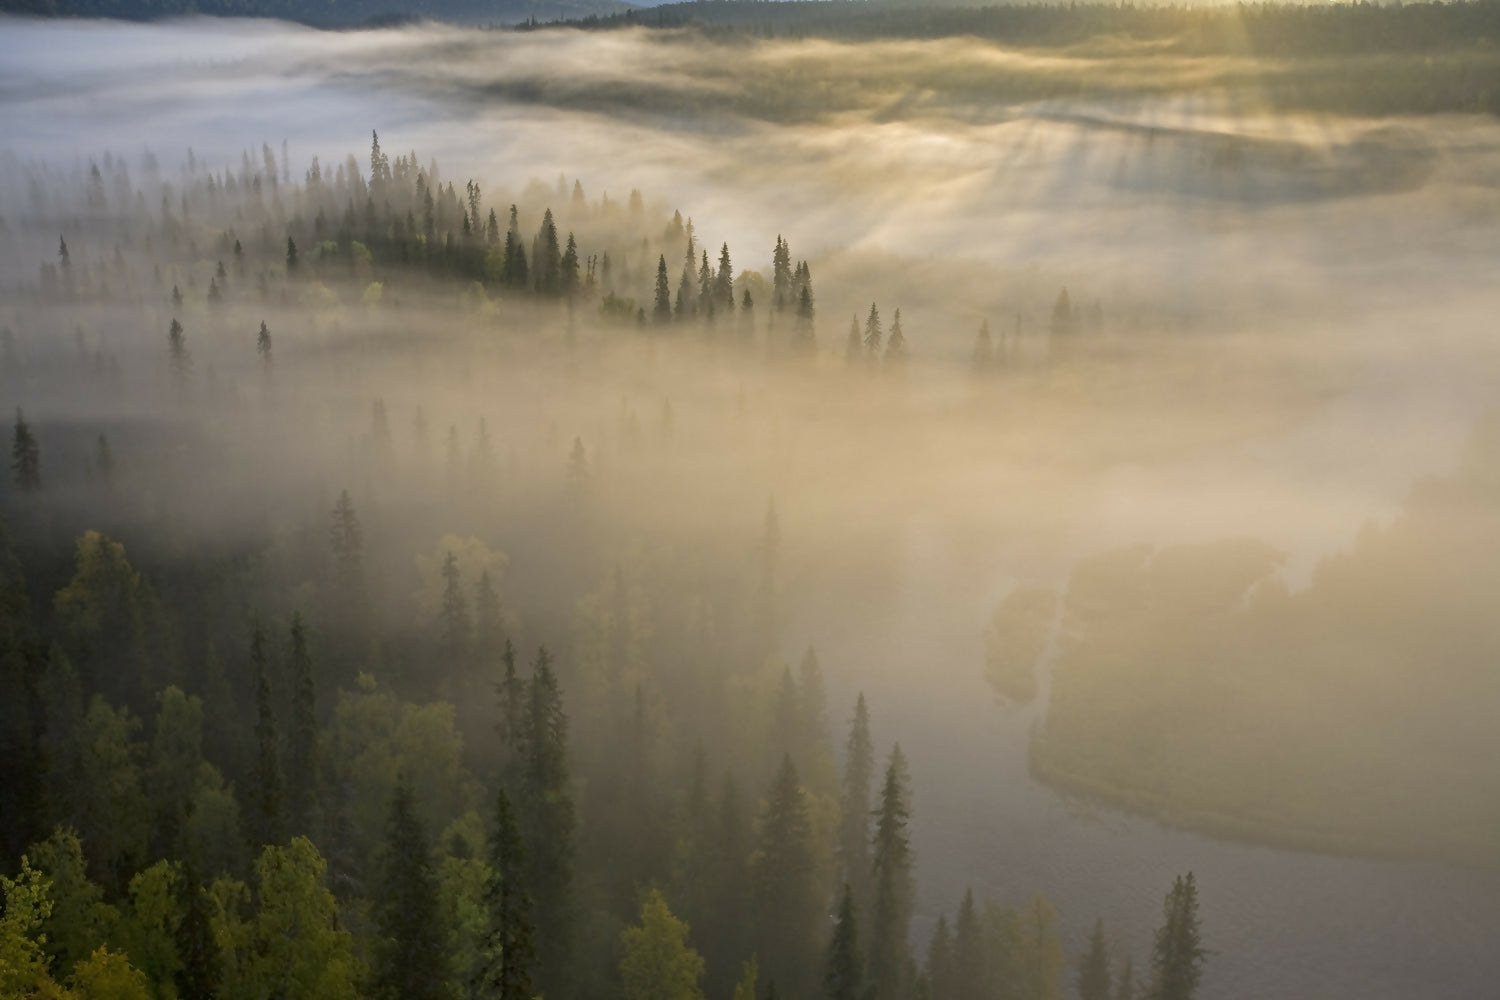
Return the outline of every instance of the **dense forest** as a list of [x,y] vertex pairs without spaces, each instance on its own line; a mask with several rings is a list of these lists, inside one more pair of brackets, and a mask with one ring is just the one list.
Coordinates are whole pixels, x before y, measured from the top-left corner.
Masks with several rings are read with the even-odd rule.
[[[368,160],[298,170],[268,145],[235,167],[103,157],[70,170],[10,163],[3,231],[11,269],[0,344],[0,391],[14,412],[0,564],[0,738],[8,765],[0,805],[5,907],[0,923],[0,995],[79,998],[324,997],[930,998],[1188,1000],[1206,963],[1192,874],[1170,886],[1153,950],[1136,965],[1098,922],[1083,953],[1067,958],[1051,903],[965,896],[914,942],[917,870],[909,824],[921,800],[899,743],[879,740],[881,708],[858,693],[833,704],[815,647],[788,650],[788,539],[774,495],[747,496],[736,477],[705,492],[724,441],[754,434],[746,380],[844,389],[877,411],[902,398],[911,354],[899,309],[872,304],[839,345],[819,347],[813,268],[778,237],[762,272],[736,268],[692,220],[642,197],[589,199],[580,183],[531,184],[502,202],[407,153],[390,158],[374,137]],[[958,368],[985,385],[1043,362],[984,325]],[[1060,365],[1103,316],[1060,293],[1051,309],[1048,356]],[[777,414],[754,421],[781,442]]]

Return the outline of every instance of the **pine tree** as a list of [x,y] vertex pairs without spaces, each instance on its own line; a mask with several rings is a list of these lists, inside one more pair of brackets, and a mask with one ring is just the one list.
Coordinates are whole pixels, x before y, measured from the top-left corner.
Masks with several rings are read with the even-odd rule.
[[461,574],[456,557],[451,551],[446,554],[441,573],[444,583],[439,618],[440,641],[439,645],[440,669],[443,675],[451,680],[461,676],[471,641],[471,624],[466,598],[463,591]]
[[971,367],[977,373],[982,374],[988,372],[995,363],[994,353],[988,321],[984,320],[980,326],[971,360]]
[[494,663],[494,658],[500,655],[505,642],[505,633],[498,592],[487,569],[482,571],[476,588],[475,603],[475,651],[487,666]]
[[362,529],[348,490],[342,490],[332,513],[330,535],[330,544],[334,561],[335,600],[341,622],[347,627],[358,626],[364,600],[364,581],[362,565]]
[[861,693],[857,698],[846,746],[840,805],[839,831],[836,852],[841,878],[850,887],[857,915],[867,916],[873,903],[871,872],[870,837],[871,799],[875,763],[869,716],[865,696]]
[[1109,947],[1104,931],[1102,920],[1098,918],[1091,933],[1087,950],[1080,960],[1076,980],[1077,991],[1079,1000],[1110,1000],[1111,980]]
[[670,321],[672,316],[671,295],[666,263],[664,253],[659,258],[655,286],[653,317],[654,322],[658,325],[663,325]]
[[1131,956],[1127,955],[1123,965],[1112,996],[1112,1000],[1139,1000],[1134,976],[1133,961]]
[[852,366],[856,365],[863,360],[864,352],[859,322],[857,315],[851,317],[851,322],[846,340],[844,359],[847,365]]
[[1201,945],[1196,880],[1190,871],[1186,876],[1178,876],[1164,901],[1164,922],[1155,935],[1151,968],[1152,980],[1146,996],[1151,1000],[1192,1000],[1201,981],[1203,965],[1209,953]]
[[499,241],[499,228],[498,219],[494,208],[490,208],[485,229],[485,241],[487,245],[492,246],[496,245]]
[[292,691],[292,715],[289,748],[289,799],[290,815],[299,832],[316,833],[311,814],[315,804],[318,778],[316,692],[306,627],[300,613],[294,613],[290,625],[290,668]]
[[374,973],[375,995],[383,1000],[449,1000],[449,968],[446,933],[428,842],[417,812],[412,787],[404,776],[397,781],[388,816],[386,838],[381,858],[379,889],[373,899],[379,936]]
[[285,835],[285,820],[283,808],[283,774],[281,768],[271,686],[265,648],[266,639],[264,629],[258,622],[253,626],[251,640],[251,658],[252,676],[255,692],[256,717],[255,734],[257,753],[253,776],[254,797],[252,802],[253,834],[256,846],[281,843]]
[[579,258],[576,240],[573,233],[569,231],[566,243],[566,249],[560,260],[560,270],[558,292],[565,297],[572,297],[579,289]]
[[11,458],[11,468],[14,481],[18,489],[24,492],[34,492],[41,487],[40,466],[40,447],[20,407],[16,411]]
[[257,336],[256,349],[265,370],[269,372],[273,364],[273,341],[266,322],[262,320]]
[[508,780],[518,765],[527,703],[525,685],[517,673],[513,645],[507,637],[502,655],[502,677],[498,687],[500,706],[500,720],[498,724],[502,743],[507,753],[506,765]]
[[286,269],[288,276],[296,272],[299,266],[299,256],[297,247],[292,237],[288,236],[287,240],[285,257]]
[[716,304],[721,310],[732,310],[734,305],[733,278],[732,267],[727,241],[722,246],[713,287],[713,297]]
[[904,994],[909,961],[907,947],[908,931],[914,899],[912,872],[913,858],[908,828],[911,813],[909,779],[905,758],[898,744],[893,747],[882,789],[873,842],[874,899],[872,921],[871,977],[875,1000],[895,1000]]
[[477,992],[485,1000],[530,1000],[533,996],[531,974],[536,962],[535,929],[532,920],[532,902],[524,884],[525,854],[509,798],[502,788],[497,794],[495,825],[489,840],[489,869],[484,898],[488,922],[485,941],[485,957]]
[[189,353],[186,346],[184,330],[180,322],[175,317],[171,322],[169,327],[168,348],[169,357],[173,378],[177,382],[179,390],[183,387],[188,373],[190,362]]
[[972,889],[967,889],[955,921],[953,946],[954,950],[953,981],[954,996],[959,998],[980,997],[984,990],[987,976],[985,944]]
[[561,692],[546,648],[540,648],[534,667],[521,734],[521,771],[517,789],[521,834],[527,860],[526,886],[535,902],[537,938],[540,943],[539,987],[544,996],[557,996],[566,993],[565,985],[569,980],[572,933],[572,888],[576,824],[574,804],[571,795],[567,743],[568,719],[564,712]]
[[886,343],[884,355],[884,364],[889,368],[899,369],[908,361],[909,355],[902,327],[899,307],[894,314],[890,333]]
[[846,883],[843,890],[834,931],[828,947],[823,984],[825,1000],[865,1000],[865,991],[863,982],[864,958],[859,949],[855,905],[851,887]]
[[756,932],[756,953],[763,957],[769,978],[786,985],[792,996],[806,996],[815,988],[815,971],[825,903],[817,886],[813,837],[807,802],[792,759],[784,756],[764,805],[751,873]]
[[533,275],[537,291],[542,294],[555,297],[562,293],[561,274],[561,247],[552,212],[549,207],[545,212],[536,240],[536,250],[533,256]]
[[773,255],[773,311],[779,312],[792,308],[793,281],[789,246],[778,233]]
[[520,236],[517,207],[513,203],[510,208],[508,227],[506,232],[502,268],[502,280],[506,285],[517,288],[526,288],[529,283],[529,276],[527,260],[522,240]]
[[925,965],[925,974],[929,1000],[966,1000],[954,993],[954,964],[953,943],[946,917],[940,913],[930,941]]
[[863,344],[866,362],[872,364],[879,359],[882,345],[883,335],[881,323],[876,304],[872,302],[865,324]]
[[810,357],[816,355],[815,311],[810,284],[803,284],[799,290],[794,331],[794,353],[806,357]]

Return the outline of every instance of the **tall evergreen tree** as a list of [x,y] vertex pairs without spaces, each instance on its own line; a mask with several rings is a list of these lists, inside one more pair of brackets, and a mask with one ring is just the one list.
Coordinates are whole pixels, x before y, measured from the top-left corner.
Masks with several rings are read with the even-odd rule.
[[461,573],[455,553],[448,551],[440,572],[444,582],[439,618],[440,641],[439,645],[441,675],[451,682],[462,675],[471,641],[471,624],[467,602],[462,585]]
[[169,360],[173,378],[180,391],[183,387],[190,368],[190,357],[186,344],[183,325],[174,317],[169,325],[168,348]]
[[773,298],[773,311],[779,312],[793,308],[793,277],[789,247],[782,237],[778,234],[773,254],[773,280],[772,284]]
[[502,280],[506,285],[517,288],[526,288],[529,283],[529,270],[524,246],[520,234],[517,207],[513,204],[510,208],[509,221],[504,244],[504,252],[502,264]]
[[896,1000],[904,994],[910,962],[907,946],[908,931],[914,898],[912,870],[913,858],[908,828],[911,812],[909,778],[904,755],[897,743],[891,753],[881,793],[873,841],[874,900],[872,918],[871,977],[875,1000]]
[[489,869],[484,898],[487,914],[485,956],[477,992],[485,1000],[530,1000],[533,996],[531,974],[536,962],[535,931],[532,919],[532,902],[524,884],[525,854],[509,798],[503,788],[497,793],[495,825],[489,840]]
[[1076,986],[1079,1000],[1111,1000],[1110,996],[1112,983],[1109,948],[1105,934],[1102,919],[1097,919],[1090,936],[1087,950],[1080,960],[1076,978]]
[[791,996],[807,996],[815,989],[817,956],[821,947],[821,927],[826,904],[817,884],[813,836],[807,802],[792,759],[787,755],[778,770],[762,811],[757,847],[751,866],[756,929],[756,954],[762,957],[769,979],[784,984]]
[[256,345],[257,352],[265,369],[269,370],[273,364],[273,343],[272,336],[265,321],[262,320],[258,331]]
[[955,997],[982,997],[987,976],[984,936],[972,889],[967,889],[955,920],[954,935],[953,989]]
[[864,959],[859,946],[854,898],[851,887],[846,883],[843,888],[834,931],[828,947],[823,984],[823,993],[826,1000],[865,1000],[864,975]]
[[533,277],[537,291],[543,295],[554,296],[562,294],[561,273],[562,262],[560,241],[552,212],[549,207],[544,213],[544,217],[537,235],[533,257]]
[[252,629],[250,654],[256,711],[255,735],[256,743],[256,757],[253,774],[252,828],[256,847],[281,843],[285,835],[285,821],[283,795],[284,780],[281,768],[277,731],[275,723],[272,692],[266,653],[266,638],[264,629],[258,621]]
[[290,626],[290,672],[292,691],[291,711],[292,715],[289,745],[289,814],[299,833],[316,833],[312,814],[315,806],[318,784],[316,687],[305,622],[299,613],[294,613]]
[[879,359],[882,346],[883,334],[880,318],[876,304],[872,302],[865,324],[864,339],[865,360],[872,364]]
[[886,344],[883,361],[888,368],[898,369],[909,360],[909,352],[902,327],[899,307],[894,314],[890,332]]
[[945,914],[940,914],[929,943],[925,966],[925,974],[929,1000],[968,1000],[954,992],[955,978],[953,942]]
[[559,283],[558,290],[560,294],[566,297],[570,297],[577,293],[579,286],[580,263],[576,240],[573,233],[569,232],[567,237],[566,248],[560,260]]
[[540,962],[538,980],[541,993],[552,998],[569,994],[573,929],[573,873],[576,827],[575,810],[571,793],[567,745],[568,719],[564,712],[561,691],[546,648],[540,648],[529,687],[527,710],[522,722],[522,770],[517,790],[522,838],[527,864],[526,885],[535,903]]
[[379,892],[374,896],[375,921],[379,934],[374,972],[375,995],[382,1000],[449,1000],[450,978],[446,932],[429,848],[409,781],[404,776],[397,781],[388,816],[386,837],[381,858]]
[[1196,880],[1190,871],[1186,876],[1178,876],[1164,901],[1164,923],[1156,932],[1151,963],[1151,981],[1146,995],[1151,1000],[1193,1000],[1201,980],[1203,966],[1209,953],[1201,945]]
[[733,279],[732,266],[727,241],[722,246],[713,286],[713,299],[718,309],[728,312],[732,311],[734,304]]
[[672,312],[670,287],[664,253],[659,258],[655,283],[653,319],[656,324],[661,325],[670,321]]
[[41,484],[40,469],[40,447],[20,407],[16,410],[11,457],[11,468],[14,481],[18,489],[24,492],[32,492],[38,490]]
[[870,845],[871,796],[875,770],[874,748],[870,730],[870,721],[865,696],[861,693],[857,698],[846,744],[840,803],[840,816],[836,855],[842,880],[850,887],[856,912],[862,919],[867,917],[873,904]]

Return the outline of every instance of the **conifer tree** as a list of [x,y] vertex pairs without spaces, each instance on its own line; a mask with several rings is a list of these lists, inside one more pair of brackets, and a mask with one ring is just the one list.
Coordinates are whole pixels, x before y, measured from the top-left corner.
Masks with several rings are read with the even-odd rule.
[[487,569],[481,572],[476,588],[475,603],[475,651],[488,667],[501,652],[505,641],[505,632],[498,593]]
[[292,689],[292,715],[289,745],[289,799],[290,815],[299,832],[315,833],[312,817],[318,784],[316,689],[306,627],[300,613],[294,613],[290,625],[290,673]]
[[374,973],[375,995],[383,1000],[449,1000],[449,969],[446,934],[428,842],[420,820],[410,783],[404,776],[397,781],[388,816],[386,836],[381,858],[379,890],[374,897],[375,921],[379,932]]
[[502,279],[505,284],[517,288],[526,288],[529,284],[529,270],[524,246],[520,234],[517,206],[512,203],[510,210],[508,226],[505,238],[502,268]]
[[252,629],[250,653],[256,710],[255,734],[257,753],[253,775],[254,795],[252,813],[255,845],[279,844],[284,838],[285,832],[283,793],[284,782],[281,767],[270,680],[265,647],[266,641],[264,628],[257,621]]
[[538,292],[544,295],[555,297],[562,293],[561,274],[561,247],[552,211],[547,208],[536,239],[536,250],[533,256],[533,277]]
[[564,712],[561,692],[546,648],[540,648],[535,662],[521,734],[522,761],[517,791],[522,839],[527,861],[526,885],[536,906],[536,924],[540,958],[538,983],[544,996],[563,995],[569,978],[572,935],[572,890],[576,821],[571,791],[567,744],[568,720]]
[[773,255],[773,281],[772,285],[773,295],[773,311],[780,312],[793,307],[793,279],[789,246],[778,233]]
[[1104,931],[1102,919],[1097,919],[1089,939],[1088,948],[1080,960],[1076,980],[1076,986],[1079,1000],[1110,1000],[1111,985],[1110,958],[1108,943]]
[[980,326],[971,360],[971,367],[977,373],[982,374],[989,371],[995,362],[994,351],[988,321],[984,319]]
[[909,355],[902,327],[899,307],[894,314],[889,336],[887,340],[883,360],[885,365],[889,368],[899,369],[907,362]]
[[269,372],[273,364],[273,341],[266,322],[262,320],[257,336],[256,349],[264,368]]
[[169,359],[174,380],[177,382],[179,390],[183,387],[187,376],[190,363],[183,326],[177,319],[173,318],[169,326],[168,347]]
[[573,233],[569,231],[566,243],[566,249],[560,260],[559,293],[565,297],[572,297],[579,289],[579,258],[576,240]]
[[440,641],[439,650],[442,673],[450,679],[460,676],[466,660],[471,638],[470,633],[471,625],[466,598],[463,591],[461,575],[456,556],[451,551],[446,554],[441,573],[444,583],[439,618]]
[[852,366],[859,364],[863,360],[864,352],[862,338],[857,315],[851,317],[851,322],[846,340],[844,359],[847,365]]
[[967,889],[955,920],[954,937],[953,989],[955,998],[981,997],[987,976],[987,965],[984,939],[972,889]]
[[292,237],[288,236],[287,240],[285,258],[286,270],[289,277],[299,269],[299,256],[297,247]]
[[843,888],[834,931],[828,947],[823,984],[823,993],[826,1000],[865,1000],[864,977],[864,958],[859,948],[855,905],[851,887],[846,883]]
[[807,803],[792,758],[786,756],[777,771],[763,809],[751,874],[756,931],[756,954],[762,956],[769,979],[786,984],[792,996],[807,996],[815,988],[817,955],[821,945],[821,927],[825,903],[817,886],[813,838]]
[[857,698],[846,744],[840,803],[840,817],[836,854],[842,881],[850,887],[856,913],[862,917],[867,916],[873,903],[870,845],[871,798],[875,764],[868,709],[864,695],[860,693]]
[[20,407],[16,411],[11,454],[11,470],[16,487],[23,492],[34,492],[41,487],[40,466],[40,450],[39,445]]
[[874,900],[872,918],[871,977],[875,1000],[896,1000],[904,994],[908,961],[907,941],[914,894],[912,873],[913,859],[908,827],[911,812],[909,780],[905,758],[898,744],[893,747],[881,793],[873,841]]
[[925,976],[930,1000],[961,1000],[954,991],[954,966],[953,943],[946,917],[940,913],[930,941],[925,966]]
[[872,364],[879,359],[882,345],[883,335],[881,323],[876,304],[872,302],[868,316],[865,323],[864,336],[864,351],[866,361]]
[[1134,974],[1133,961],[1131,956],[1127,955],[1116,983],[1112,996],[1112,1000],[1139,1000]]
[[722,246],[713,287],[713,297],[716,304],[721,310],[732,310],[734,305],[733,278],[731,259],[726,241]]
[[499,241],[499,226],[497,216],[493,207],[489,212],[485,230],[485,241],[487,245],[492,246],[496,245]]
[[1164,901],[1164,923],[1156,932],[1151,963],[1151,983],[1146,995],[1151,1000],[1192,1000],[1201,981],[1203,965],[1209,953],[1201,946],[1196,880],[1190,871],[1186,876],[1178,876]]
[[477,992],[485,1000],[530,1000],[533,996],[531,974],[536,962],[535,931],[532,919],[532,902],[524,884],[525,854],[509,798],[503,788],[497,793],[495,825],[489,840],[489,873],[485,885],[484,898],[487,914],[484,961]]
[[815,318],[815,311],[810,284],[803,284],[799,290],[794,331],[794,352],[802,356],[810,357],[816,354],[816,342],[814,322]]
[[672,313],[671,296],[665,257],[663,253],[659,258],[655,285],[653,319],[657,325],[662,325],[670,321]]

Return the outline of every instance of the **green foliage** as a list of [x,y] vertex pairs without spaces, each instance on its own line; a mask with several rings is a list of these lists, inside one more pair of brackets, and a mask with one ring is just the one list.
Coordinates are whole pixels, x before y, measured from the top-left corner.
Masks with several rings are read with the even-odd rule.
[[154,1000],[174,1000],[177,996],[176,980],[183,967],[177,945],[177,935],[184,916],[181,900],[182,878],[179,865],[174,862],[161,861],[133,875],[128,886],[129,903],[119,924],[118,936],[125,952],[148,985],[148,996]]
[[451,971],[447,949],[449,932],[444,922],[430,849],[409,783],[401,777],[392,796],[376,891],[372,899],[378,933],[374,979],[376,996],[385,1000],[445,1000]]
[[828,1000],[865,1000],[866,992],[864,982],[864,956],[859,945],[856,913],[852,889],[847,883],[843,889],[834,931],[828,947],[823,983],[823,996]]
[[4,897],[5,906],[0,916],[0,997],[23,997],[57,995],[49,971],[49,957],[44,949],[41,929],[50,916],[52,905],[49,895],[50,882],[42,872],[30,866],[28,859],[22,856],[19,874],[13,879],[0,874],[0,891]]
[[146,974],[132,965],[127,956],[101,946],[75,968],[67,980],[68,988],[82,1000],[153,1000],[151,984]]
[[309,840],[296,836],[287,846],[266,846],[255,863],[256,905],[249,911],[249,892],[243,883],[227,879],[216,880],[208,890],[213,908],[211,926],[223,960],[221,1000],[263,1000],[267,997],[306,997],[321,1000],[355,1000],[361,970],[355,959],[351,935],[340,927],[337,904],[323,882],[327,865]]
[[651,890],[642,905],[639,924],[628,928],[621,936],[623,952],[620,969],[626,1000],[702,1000],[703,994],[699,984],[704,970],[703,958],[687,944],[688,926],[673,915],[660,891]]
[[874,881],[871,946],[871,983],[876,1000],[895,1000],[907,987],[910,961],[907,945],[909,924],[914,903],[913,855],[908,828],[911,812],[910,780],[904,755],[898,743],[893,748],[886,771],[876,815],[872,862]]
[[49,907],[41,922],[41,929],[45,935],[45,947],[54,968],[64,976],[78,964],[88,958],[101,942],[114,938],[121,916],[117,908],[106,902],[103,888],[89,878],[81,842],[73,830],[59,827],[45,840],[32,846],[28,853],[37,871],[44,875],[49,886]]
[[1151,980],[1145,995],[1150,1000],[1194,1000],[1202,977],[1202,969],[1209,953],[1201,945],[1196,881],[1190,871],[1186,876],[1177,876],[1163,903],[1163,922],[1155,934],[1151,963]]
[[822,926],[826,906],[817,875],[814,841],[807,796],[799,781],[795,766],[788,755],[779,767],[761,812],[756,848],[751,863],[752,902],[754,906],[756,951],[770,981],[780,984],[791,995],[807,995],[817,987],[817,963],[823,944]]

